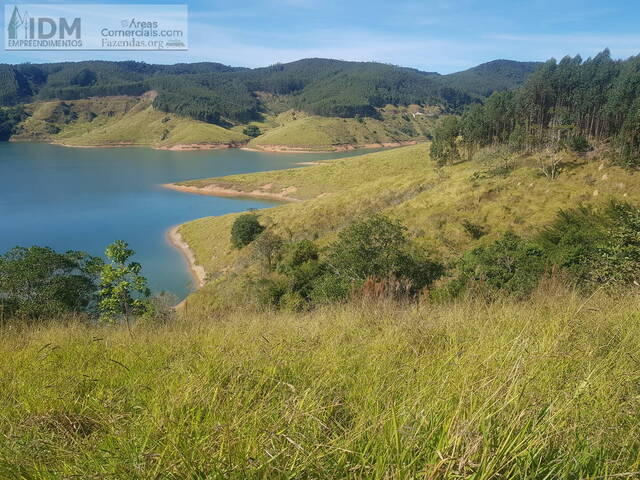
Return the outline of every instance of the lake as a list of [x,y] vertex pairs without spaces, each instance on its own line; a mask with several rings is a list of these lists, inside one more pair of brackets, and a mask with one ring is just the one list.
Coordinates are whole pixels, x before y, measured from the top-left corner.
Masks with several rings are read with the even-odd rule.
[[180,300],[194,288],[186,263],[181,254],[168,244],[165,235],[169,227],[194,219],[271,206],[274,202],[192,195],[161,188],[160,184],[183,180],[296,167],[297,162],[344,157],[355,153],[301,154],[285,154],[254,152],[236,149],[213,151],[177,152],[153,150],[143,147],[100,149],[71,148],[39,143],[0,143],[0,254],[16,246],[47,245],[59,251],[80,250],[96,255],[102,255],[106,246],[117,239],[125,240],[137,252],[135,260],[140,262],[154,292],[170,292]]

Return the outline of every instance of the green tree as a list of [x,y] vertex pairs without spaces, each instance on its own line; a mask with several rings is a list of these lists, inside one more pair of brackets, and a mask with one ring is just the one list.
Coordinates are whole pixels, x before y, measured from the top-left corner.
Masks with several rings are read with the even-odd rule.
[[266,230],[259,235],[255,240],[253,246],[256,257],[258,258],[262,265],[267,270],[272,270],[282,251],[284,243],[281,237],[268,230]]
[[264,226],[260,224],[258,217],[254,212],[249,214],[244,214],[237,217],[232,226],[231,233],[231,243],[233,248],[240,249],[250,244],[265,230]]
[[405,235],[407,229],[403,225],[380,214],[376,214],[364,220],[354,223],[339,233],[339,239],[328,247],[326,262],[328,271],[342,280],[347,280],[354,286],[360,286],[366,279],[385,280],[390,277],[406,280],[411,283],[411,290],[415,292],[430,285],[443,274],[444,269],[442,265],[427,258],[413,247]]
[[261,133],[260,128],[254,125],[249,125],[243,129],[243,133],[248,136],[251,137],[257,137],[262,134]]
[[433,140],[430,149],[430,155],[436,161],[438,165],[443,165],[454,162],[460,158],[460,156],[457,145],[457,140],[460,133],[460,124],[457,117],[449,116],[440,120],[436,126],[433,133]]
[[507,233],[492,243],[475,248],[464,255],[458,266],[458,276],[451,286],[452,290],[457,292],[472,286],[483,286],[485,293],[495,294],[497,292],[502,292],[520,297],[528,295],[538,284],[540,277],[544,273],[546,265],[546,257],[544,251],[535,244],[512,233]]
[[53,318],[57,315],[68,313],[90,313],[95,306],[97,299],[97,277],[102,261],[77,250],[64,253],[58,253],[47,247],[34,246],[29,248],[16,247],[0,257],[0,306],[1,314],[4,318],[14,316],[29,319]]
[[107,247],[105,254],[110,261],[102,266],[100,285],[100,311],[104,320],[112,322],[124,317],[128,326],[131,316],[144,314],[148,308],[148,298],[150,294],[146,278],[140,275],[142,268],[139,263],[128,261],[136,253],[128,248],[128,244],[122,240],[118,240]]

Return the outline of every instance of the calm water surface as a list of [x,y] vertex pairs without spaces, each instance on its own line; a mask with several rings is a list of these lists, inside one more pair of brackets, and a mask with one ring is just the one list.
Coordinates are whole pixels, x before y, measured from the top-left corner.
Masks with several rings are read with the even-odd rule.
[[0,254],[16,246],[43,245],[61,251],[82,250],[94,255],[102,255],[107,244],[122,238],[137,252],[135,259],[140,262],[153,290],[170,292],[182,299],[192,288],[192,281],[182,256],[166,242],[165,233],[171,226],[198,218],[272,206],[273,202],[191,195],[160,188],[159,184],[190,179],[289,168],[298,162],[348,156],[354,153],[330,154],[284,154],[249,152],[236,149],[220,151],[180,152],[158,151],[141,147],[109,149],[77,149],[37,143],[0,143]]

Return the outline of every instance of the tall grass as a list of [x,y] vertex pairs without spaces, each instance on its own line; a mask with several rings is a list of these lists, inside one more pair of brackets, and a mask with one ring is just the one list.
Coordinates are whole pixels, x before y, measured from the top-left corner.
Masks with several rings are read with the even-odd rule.
[[161,325],[137,325],[131,334],[123,327],[93,327],[74,322],[22,328],[7,326],[0,333],[0,478],[58,479],[63,478],[434,478],[534,478],[538,479],[629,478],[640,477],[640,301],[637,296],[581,298],[575,294],[547,288],[528,303],[499,302],[490,305],[469,299],[450,305],[398,305],[383,303],[356,303],[303,314],[232,312],[212,318],[196,314]]

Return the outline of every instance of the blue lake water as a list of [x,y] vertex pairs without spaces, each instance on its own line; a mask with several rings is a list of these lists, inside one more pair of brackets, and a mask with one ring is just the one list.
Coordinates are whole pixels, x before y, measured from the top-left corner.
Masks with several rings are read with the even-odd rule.
[[144,272],[154,292],[167,291],[182,299],[192,288],[192,281],[182,255],[167,243],[165,233],[171,226],[198,218],[272,206],[273,202],[192,195],[164,189],[159,184],[183,180],[296,167],[297,162],[342,157],[355,153],[321,154],[285,154],[250,152],[236,149],[216,151],[180,152],[158,151],[142,147],[106,149],[78,149],[38,143],[0,143],[0,254],[16,246],[49,246],[59,251],[80,250],[96,255],[102,255],[107,244],[117,239],[126,240],[137,253],[135,259],[142,263]]

